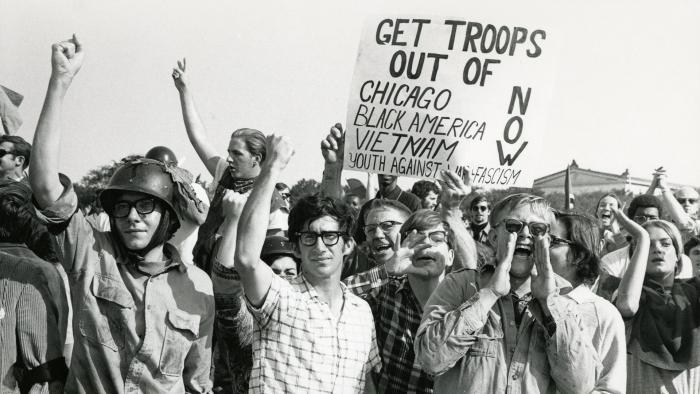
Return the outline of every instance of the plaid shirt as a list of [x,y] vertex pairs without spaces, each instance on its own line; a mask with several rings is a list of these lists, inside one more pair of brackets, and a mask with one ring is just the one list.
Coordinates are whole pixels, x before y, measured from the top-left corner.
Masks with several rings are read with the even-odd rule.
[[423,371],[415,359],[413,340],[420,324],[423,310],[413,292],[406,276],[390,278],[382,265],[365,272],[346,278],[345,282],[350,290],[364,298],[370,306],[374,316],[379,348],[381,352],[383,368],[379,376],[378,393],[433,393],[433,380],[431,376]]
[[255,322],[253,349],[254,358],[249,387],[251,393],[271,392],[360,393],[365,390],[365,378],[370,370],[379,371],[381,364],[377,349],[375,332],[371,311],[366,303],[351,293],[342,283],[344,304],[340,315],[337,319],[332,315],[328,305],[320,300],[316,291],[302,274],[289,282],[275,275],[262,307],[255,308],[248,302],[248,308],[253,315]]

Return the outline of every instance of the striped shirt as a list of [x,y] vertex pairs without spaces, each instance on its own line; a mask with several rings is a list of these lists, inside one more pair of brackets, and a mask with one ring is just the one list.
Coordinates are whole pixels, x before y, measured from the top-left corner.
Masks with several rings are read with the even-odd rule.
[[379,371],[381,363],[378,353],[372,315],[368,304],[351,293],[342,284],[344,301],[340,316],[336,320],[327,304],[321,301],[315,289],[301,274],[289,282],[275,275],[263,305],[257,308],[248,303],[248,308],[253,315],[255,322],[253,349],[254,358],[249,387],[251,393],[275,392],[360,393],[365,389],[365,377],[370,370]]
[[[68,308],[61,278],[53,265],[39,258],[24,245],[0,242],[0,393],[19,393],[18,383],[14,377],[26,375],[29,371],[45,376],[47,381],[64,381],[67,370],[63,356],[63,347],[66,334],[65,330]],[[48,384],[42,380],[33,386],[36,392],[48,392]]]

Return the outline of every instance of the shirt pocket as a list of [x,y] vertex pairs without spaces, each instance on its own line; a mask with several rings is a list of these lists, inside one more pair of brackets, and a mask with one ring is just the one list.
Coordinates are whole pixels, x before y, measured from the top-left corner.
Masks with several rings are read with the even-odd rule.
[[159,366],[160,372],[164,375],[177,376],[181,376],[183,371],[185,358],[193,342],[197,339],[199,330],[200,316],[191,314],[177,309],[168,310],[167,314],[165,336]]
[[111,279],[107,276],[95,275],[90,286],[90,296],[85,297],[84,304],[80,310],[79,325],[80,334],[89,341],[117,352],[123,350],[125,345],[126,329],[124,310],[133,307],[133,299],[126,289],[118,286],[118,282]]
[[475,342],[470,348],[467,354],[470,357],[487,357],[496,358],[496,350],[500,343],[500,338],[493,337],[481,334],[477,334],[475,337]]

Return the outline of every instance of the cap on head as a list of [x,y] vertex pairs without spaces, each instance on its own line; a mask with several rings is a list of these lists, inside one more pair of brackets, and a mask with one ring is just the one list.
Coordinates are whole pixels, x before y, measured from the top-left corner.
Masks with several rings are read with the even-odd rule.
[[145,157],[151,159],[163,162],[164,163],[175,166],[178,165],[178,161],[173,151],[165,146],[156,146],[151,149],[146,153]]
[[280,236],[267,236],[264,242],[261,253],[261,259],[269,264],[276,258],[282,256],[286,256],[295,257],[293,246],[291,242],[286,237]]
[[[175,185],[171,176],[165,169],[163,162],[149,159],[137,159],[125,163],[118,167],[111,178],[106,188],[102,192],[99,197],[101,204],[107,213],[111,214],[115,202],[118,195],[123,192],[134,192],[143,193],[157,198],[169,208],[173,213],[177,213],[174,207],[175,201]],[[179,215],[175,215],[179,219]]]

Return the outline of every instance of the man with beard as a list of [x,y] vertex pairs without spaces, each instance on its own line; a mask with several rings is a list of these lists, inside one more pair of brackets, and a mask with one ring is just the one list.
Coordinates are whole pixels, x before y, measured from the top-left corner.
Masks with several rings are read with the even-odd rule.
[[[559,289],[566,284],[552,270],[551,264],[546,260],[533,258],[534,240],[546,236],[555,219],[548,203],[540,197],[526,194],[514,194],[498,202],[492,210],[490,240],[497,248],[497,267],[487,266],[480,272],[466,269],[456,271],[446,277],[436,289],[424,309],[423,319],[417,333],[415,344],[416,358],[425,371],[435,375],[435,393],[459,392],[473,393],[494,392],[523,392],[544,393],[565,392],[590,392],[595,384],[596,357],[590,341],[580,329],[581,320],[578,309],[571,301],[559,295]],[[537,275],[532,271],[536,263]]]

